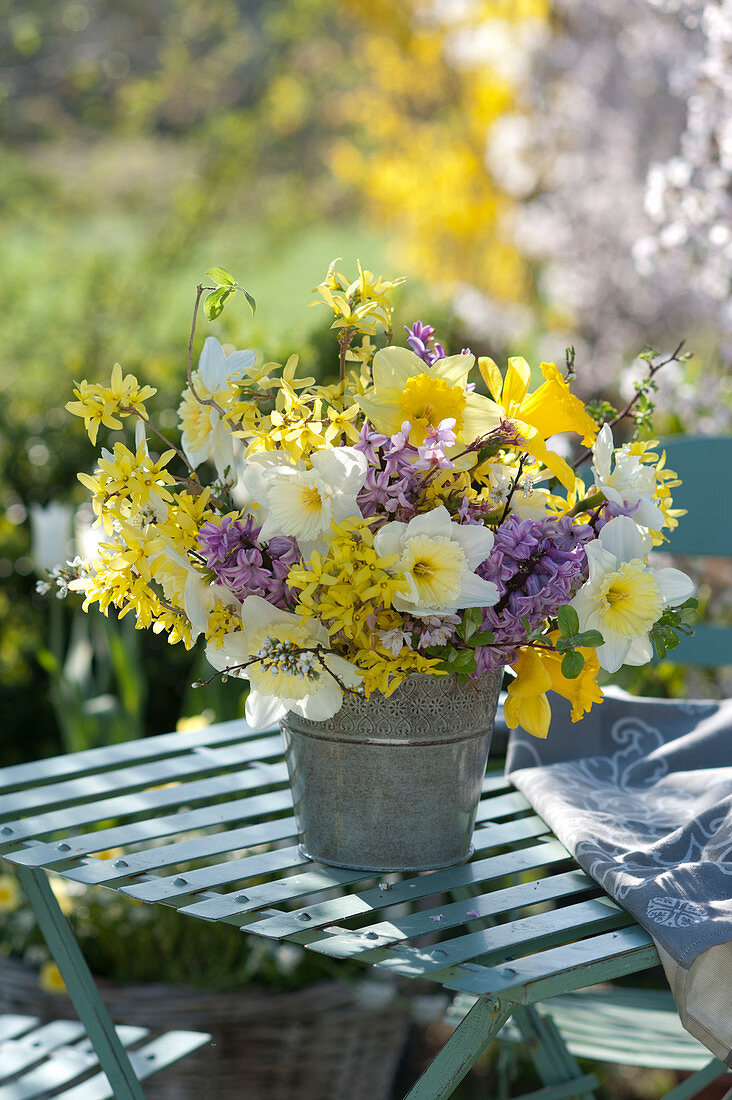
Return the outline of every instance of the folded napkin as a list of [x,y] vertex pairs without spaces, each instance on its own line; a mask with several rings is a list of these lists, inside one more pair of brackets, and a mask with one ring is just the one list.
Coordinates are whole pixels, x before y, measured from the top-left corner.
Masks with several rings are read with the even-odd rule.
[[507,765],[511,780],[590,875],[650,933],[656,944],[685,1028],[732,1068],[732,703],[671,701],[637,698],[615,689],[607,689],[605,701],[578,724],[571,724],[568,710],[554,703],[550,736],[541,742],[517,730],[511,735]]

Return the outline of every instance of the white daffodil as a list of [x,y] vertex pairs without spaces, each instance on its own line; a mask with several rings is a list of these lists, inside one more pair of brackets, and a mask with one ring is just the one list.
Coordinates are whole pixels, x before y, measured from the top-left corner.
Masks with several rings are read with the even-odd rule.
[[[225,477],[227,469],[232,473],[234,466],[233,438],[230,429],[222,420],[220,413],[212,405],[200,404],[189,387],[184,390],[178,412],[180,420],[182,449],[194,469],[207,460],[214,461],[219,477]],[[253,350],[233,351],[228,358],[219,340],[209,336],[204,343],[197,369],[193,373],[193,385],[199,397],[216,401],[221,406],[228,400],[230,380],[244,376],[255,363],[256,356]]]
[[638,524],[656,531],[660,530],[664,522],[663,512],[653,499],[656,486],[655,469],[651,466],[641,462],[640,456],[631,454],[627,444],[615,452],[612,430],[606,423],[599,433],[593,447],[593,461],[592,466],[595,477],[595,490],[602,492],[608,501],[624,507],[637,507],[631,518]]
[[452,522],[446,508],[442,504],[428,513],[418,516],[407,524],[395,521],[385,524],[374,537],[374,548],[379,556],[398,555],[398,560],[391,572],[404,575],[404,585],[394,602],[395,609],[420,617],[476,606],[493,606],[500,596],[496,585],[477,576],[473,570],[487,558],[493,546],[494,538],[491,529],[478,525],[462,525]]
[[211,613],[217,602],[229,606],[237,606],[239,602],[229,590],[217,582],[212,583],[176,551],[169,547],[156,564],[156,578],[159,582],[167,599],[182,605],[191,624],[194,639],[206,631]]
[[652,646],[649,636],[650,629],[662,614],[664,607],[681,605],[693,594],[694,586],[688,575],[674,568],[665,568],[654,572],[646,563],[643,537],[631,517],[621,516],[610,520],[601,530],[598,539],[585,544],[589,567],[589,578],[571,602],[578,614],[581,631],[596,629],[602,634],[605,643],[596,649],[599,663],[607,672],[615,672],[624,664],[636,666],[646,664],[652,657]]
[[314,721],[326,721],[342,707],[343,688],[356,688],[364,678],[354,665],[329,651],[328,633],[321,624],[278,609],[259,596],[248,596],[242,603],[242,629],[225,635],[220,648],[214,643],[207,645],[207,658],[216,670],[249,680],[250,690],[246,703],[246,718],[253,730],[263,729],[280,720],[290,710]]
[[284,460],[280,452],[261,452],[248,459],[241,481],[253,509],[258,505],[262,508],[263,525],[260,537],[264,541],[283,535],[294,537],[306,552],[323,542],[330,534],[332,522],[341,522],[350,516],[361,516],[356,498],[366,479],[368,467],[366,456],[353,447],[324,447],[311,454],[312,468],[308,469],[302,461],[295,463]]

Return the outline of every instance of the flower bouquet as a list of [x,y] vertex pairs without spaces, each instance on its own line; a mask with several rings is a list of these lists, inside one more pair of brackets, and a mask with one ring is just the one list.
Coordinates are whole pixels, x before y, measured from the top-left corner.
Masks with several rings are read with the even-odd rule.
[[[58,579],[107,613],[110,607],[188,647],[203,635],[214,675],[248,680],[246,718],[255,731],[282,721],[299,824],[307,852],[322,860],[379,869],[436,866],[466,857],[501,676],[509,671],[506,723],[544,738],[550,726],[549,691],[569,699],[574,722],[602,698],[597,672],[647,662],[673,645],[693,616],[692,583],[675,568],[651,569],[647,555],[678,522],[670,491],[679,482],[652,441],[614,444],[612,427],[626,415],[646,421],[653,374],[663,365],[649,356],[649,382],[619,415],[583,403],[572,394],[573,356],[568,353],[566,371],[546,362],[534,373],[524,358],[510,358],[504,374],[489,357],[446,353],[431,326],[416,322],[406,329],[406,347],[394,342],[391,296],[397,285],[360,268],[353,282],[333,266],[316,292],[334,317],[333,382],[300,376],[295,355],[282,366],[207,337],[195,370],[192,354],[200,298],[210,321],[236,293],[249,294],[222,268],[209,271],[214,286],[198,286],[189,346],[187,378],[179,408],[180,446],[168,441],[148,415],[146,403],[155,391],[115,366],[108,386],[81,381],[67,409],[83,418],[93,444],[102,425],[117,432],[129,416],[137,421],[134,447],[117,435],[112,450],[103,449],[94,474],[79,474],[106,534],[95,562],[72,562]],[[359,855],[368,829],[393,842],[388,853]],[[429,832],[452,838],[438,849],[417,843]],[[556,443],[580,449],[572,466]]]

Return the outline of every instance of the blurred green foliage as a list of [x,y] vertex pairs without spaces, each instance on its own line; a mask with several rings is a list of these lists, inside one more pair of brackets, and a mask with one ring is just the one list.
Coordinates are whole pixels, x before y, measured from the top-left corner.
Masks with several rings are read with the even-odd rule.
[[[260,348],[273,360],[298,350],[308,366],[327,374],[335,365],[324,312],[307,310],[311,290],[347,240],[349,267],[357,255],[379,264],[382,242],[355,223],[342,187],[332,182],[322,151],[331,131],[328,103],[347,77],[340,43],[347,41],[346,25],[331,20],[331,0],[288,0],[281,4],[162,0],[152,3],[75,0],[55,5],[27,0],[0,4],[0,132],[6,149],[0,163],[0,294],[4,311],[0,367],[0,698],[5,721],[0,763],[60,750],[46,671],[37,658],[48,640],[48,604],[35,595],[26,518],[28,504],[84,497],[75,473],[91,466],[94,454],[80,427],[63,409],[76,378],[104,379],[115,361],[161,389],[155,401],[163,430],[175,433],[175,408],[185,374],[187,339],[195,285],[214,263],[231,269],[254,291],[259,305],[253,320],[243,300],[208,329],[225,341]],[[139,634],[149,684],[142,722],[147,733],[172,729],[183,699],[186,712],[207,706],[211,700],[186,694],[196,656],[169,647],[161,638]],[[217,712],[234,713],[239,703],[216,698]],[[60,610],[64,635],[71,630],[72,609]],[[198,346],[209,326],[201,321]]]

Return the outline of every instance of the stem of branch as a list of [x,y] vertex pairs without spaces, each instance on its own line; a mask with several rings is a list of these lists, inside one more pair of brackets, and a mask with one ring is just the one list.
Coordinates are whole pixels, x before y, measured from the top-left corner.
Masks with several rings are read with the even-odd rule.
[[519,483],[523,469],[529,458],[528,454],[524,453],[519,458],[518,470],[509,490],[502,515],[499,524],[503,524],[507,517],[510,509],[510,505]]
[[198,284],[192,319],[188,348],[187,376],[188,386],[194,398],[199,404],[212,407],[219,413],[222,418],[225,418],[225,413],[223,409],[214,399],[201,397],[195,388],[192,377],[192,364],[193,346],[196,328],[198,310],[201,297],[204,291],[215,289]]
[[[611,429],[630,414],[635,405],[645,391],[646,386],[662,368],[679,359],[679,355],[686,341],[682,340],[668,357],[656,364],[649,363],[648,372],[642,384],[628,401],[623,409],[611,420],[607,422]],[[592,448],[588,448],[570,465],[573,470],[583,463],[592,452]]]

